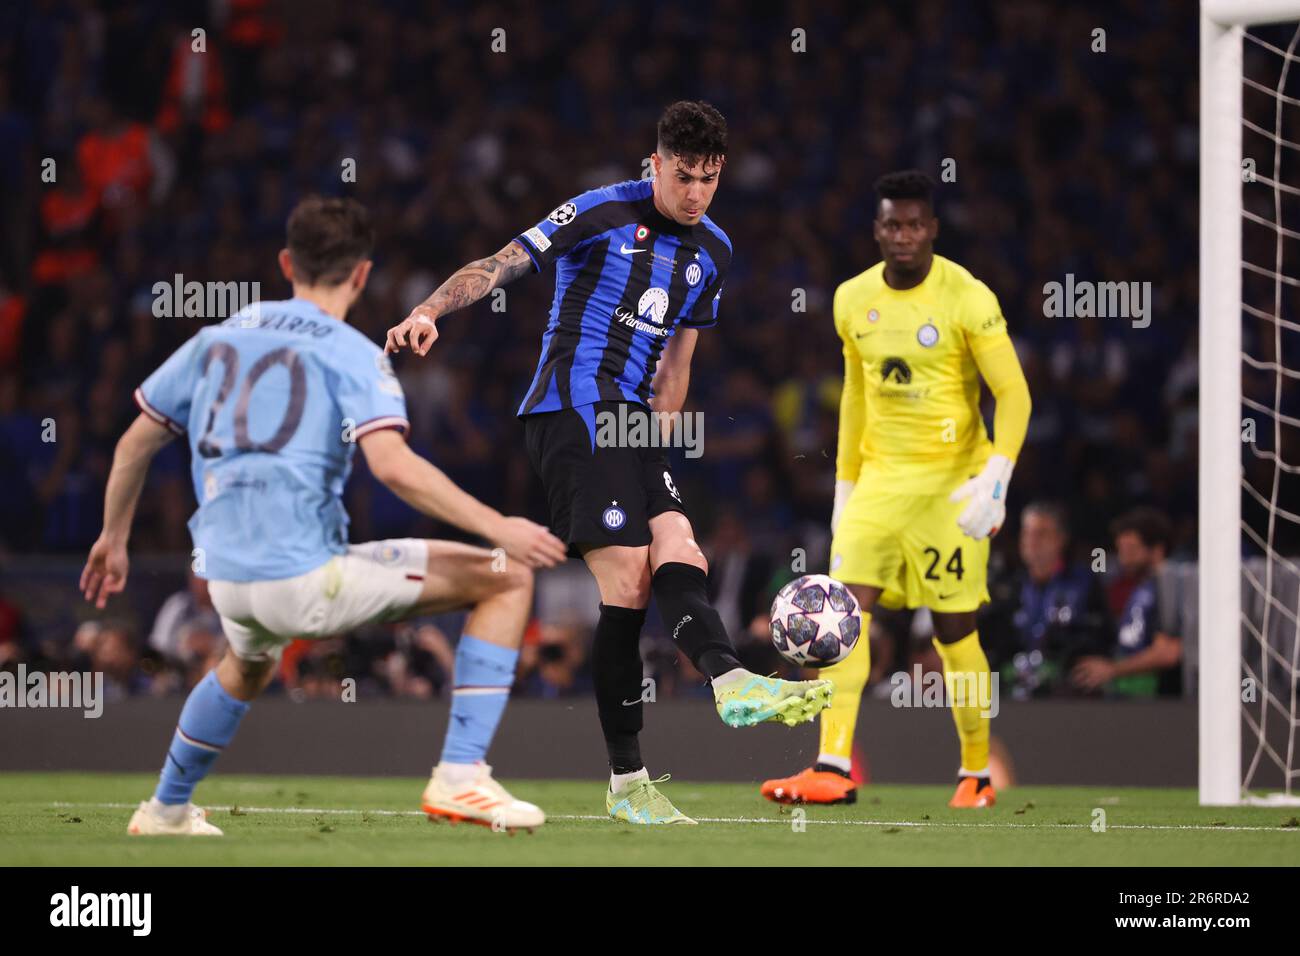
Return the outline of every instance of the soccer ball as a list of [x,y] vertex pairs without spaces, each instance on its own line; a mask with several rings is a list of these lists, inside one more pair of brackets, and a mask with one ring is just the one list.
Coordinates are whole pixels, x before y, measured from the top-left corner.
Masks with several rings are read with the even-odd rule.
[[825,575],[804,575],[789,583],[778,592],[771,609],[771,633],[774,644],[783,657],[795,664],[805,667],[820,667],[837,663],[847,657],[859,639],[861,630],[861,615],[857,600],[845,585]]

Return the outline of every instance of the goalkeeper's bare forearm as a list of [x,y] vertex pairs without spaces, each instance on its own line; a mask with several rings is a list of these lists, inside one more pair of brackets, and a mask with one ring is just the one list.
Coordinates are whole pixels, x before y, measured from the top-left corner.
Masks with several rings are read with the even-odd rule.
[[531,270],[533,260],[518,242],[513,241],[492,256],[473,261],[455,272],[427,299],[415,307],[407,318],[387,332],[385,353],[395,352],[408,345],[417,355],[424,355],[437,337],[436,322],[441,316],[465,307],[481,299],[491,291],[510,282]]

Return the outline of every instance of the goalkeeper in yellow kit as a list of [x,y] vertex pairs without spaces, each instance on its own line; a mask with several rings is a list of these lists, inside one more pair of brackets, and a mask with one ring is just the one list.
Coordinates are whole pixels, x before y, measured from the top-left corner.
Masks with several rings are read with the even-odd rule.
[[[990,807],[996,799],[989,777],[989,667],[976,630],[976,610],[989,598],[986,587],[989,541],[1004,519],[1008,484],[1027,429],[1031,405],[1027,385],[995,295],[963,267],[932,252],[939,221],[934,217],[931,179],[921,172],[907,171],[885,175],[877,182],[878,208],[873,230],[884,261],[840,285],[834,297],[834,322],[845,352],[845,382],[842,394],[830,574],[848,585],[861,603],[865,635],[873,608],[930,608],[962,755],[952,807]],[[845,661],[822,671],[835,684],[832,705],[821,714],[820,752],[815,766],[795,776],[763,783],[763,796],[782,802],[851,803],[857,795],[849,775],[854,727],[870,665],[869,642],[863,640]],[[980,412],[980,375],[995,396],[994,441],[990,442]]]

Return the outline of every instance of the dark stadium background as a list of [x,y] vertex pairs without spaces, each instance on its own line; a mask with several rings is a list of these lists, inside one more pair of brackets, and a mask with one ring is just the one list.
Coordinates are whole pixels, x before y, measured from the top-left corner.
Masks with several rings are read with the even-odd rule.
[[[717,327],[701,334],[688,407],[705,412],[705,457],[677,462],[675,472],[716,572],[730,559],[726,614],[740,635],[786,577],[792,548],[806,549],[809,571],[825,567],[842,357],[828,308],[835,285],[879,260],[871,234],[873,179],[891,169],[917,166],[939,179],[943,159],[956,159],[956,181],[938,187],[939,252],[967,266],[999,295],[1031,386],[1035,412],[1011,490],[1011,519],[995,543],[994,580],[1015,567],[1018,509],[1040,497],[1063,501],[1072,516],[1077,556],[1110,546],[1108,522],[1137,503],[1158,506],[1175,522],[1175,557],[1194,558],[1196,490],[1196,16],[1188,2],[821,3],[502,3],[332,2],[37,2],[0,12],[0,667],[91,662],[127,694],[177,692],[213,660],[214,636],[189,633],[184,653],[170,661],[147,641],[165,597],[185,588],[191,496],[186,448],[174,443],[156,462],[134,527],[132,582],[98,626],[75,592],[75,576],[97,532],[113,445],[135,413],[132,389],[201,323],[152,316],[152,285],[165,280],[259,281],[265,299],[289,294],[275,264],[288,208],[307,192],[355,196],[373,211],[380,231],[374,278],[350,320],[375,340],[460,264],[495,251],[562,201],[592,186],[640,175],[660,109],[675,98],[706,98],[730,120],[731,153],[711,215],[730,235],[736,252]],[[514,411],[532,372],[554,283],[550,274],[511,284],[504,313],[485,302],[445,320],[428,359],[400,359],[416,448],[475,494],[505,512],[544,516]],[[359,676],[367,693],[437,694],[454,620],[342,638],[296,654],[284,681],[296,695],[336,695],[340,676]],[[584,692],[589,595],[577,573],[549,576],[520,677],[521,692],[546,697]],[[1066,276],[1153,282],[1155,314],[1145,330],[1120,319],[1045,319],[1042,285]],[[371,479],[360,458],[348,495],[354,539],[451,534],[414,514]],[[699,688],[655,635],[655,614],[645,650],[663,695]],[[205,29],[207,53],[190,55],[192,29]],[[57,183],[41,183],[41,160],[56,160]],[[774,668],[759,636],[745,653]],[[791,52],[793,29],[806,30],[806,53]],[[1090,49],[1095,28],[1106,29],[1106,53]],[[356,160],[356,183],[340,181],[344,160]],[[491,52],[494,29],[505,29],[506,53]],[[41,441],[44,420],[56,421],[57,442]],[[806,311],[792,311],[795,290],[805,291]]]

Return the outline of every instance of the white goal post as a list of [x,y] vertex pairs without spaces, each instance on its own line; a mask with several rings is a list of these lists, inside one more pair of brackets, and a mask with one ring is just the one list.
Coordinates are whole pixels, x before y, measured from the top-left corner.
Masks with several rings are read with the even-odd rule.
[[1242,755],[1242,589],[1240,568],[1242,469],[1242,176],[1243,36],[1247,27],[1300,20],[1300,0],[1201,0],[1200,31],[1199,437],[1199,533],[1198,786],[1201,805],[1229,805],[1243,802]]

